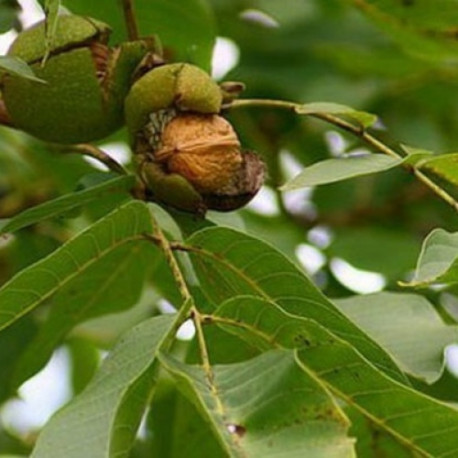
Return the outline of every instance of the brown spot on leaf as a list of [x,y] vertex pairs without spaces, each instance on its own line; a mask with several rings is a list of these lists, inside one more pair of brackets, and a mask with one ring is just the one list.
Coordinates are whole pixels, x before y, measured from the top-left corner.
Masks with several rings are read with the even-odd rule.
[[232,434],[234,434],[241,438],[242,437],[246,434],[246,429],[244,426],[236,424],[228,424],[227,427],[228,431]]

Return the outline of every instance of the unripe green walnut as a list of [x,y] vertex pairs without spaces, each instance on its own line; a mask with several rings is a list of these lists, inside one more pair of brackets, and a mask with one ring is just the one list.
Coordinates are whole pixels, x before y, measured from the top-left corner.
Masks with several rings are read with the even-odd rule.
[[130,133],[133,149],[138,159],[141,176],[154,199],[183,210],[203,213],[207,209],[226,211],[234,210],[246,204],[256,194],[263,182],[265,170],[264,164],[254,153],[243,152],[237,136],[230,123],[219,115],[222,102],[222,90],[203,70],[191,65],[181,63],[162,66],[152,70],[135,82],[130,91],[125,103],[126,123]]
[[3,81],[3,98],[11,123],[16,127],[46,141],[61,143],[76,143],[93,141],[105,137],[123,125],[123,104],[131,82],[131,76],[137,66],[148,51],[148,43],[142,41],[125,43],[117,48],[109,48],[107,44],[111,29],[105,24],[90,18],[71,15],[64,15],[59,17],[56,31],[48,59],[43,66],[43,58],[46,52],[45,43],[45,28],[42,22],[19,34],[7,54],[24,59],[33,69],[37,77],[48,82],[44,84],[13,76],[4,76]]

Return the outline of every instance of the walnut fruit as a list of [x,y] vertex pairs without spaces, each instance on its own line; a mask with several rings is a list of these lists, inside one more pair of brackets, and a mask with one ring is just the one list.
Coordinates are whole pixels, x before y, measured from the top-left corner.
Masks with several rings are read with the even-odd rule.
[[216,83],[202,70],[189,64],[171,64],[153,69],[135,83],[126,99],[125,114],[133,148],[139,164],[140,174],[153,199],[183,210],[202,213],[207,209],[226,211],[234,210],[246,204],[257,192],[263,183],[265,172],[264,164],[256,154],[242,151],[240,142],[231,124],[219,114],[222,105],[223,93]]
[[145,41],[127,42],[116,48],[109,48],[108,43],[110,29],[107,25],[92,18],[70,15],[63,15],[58,18],[56,32],[47,60],[42,62],[46,53],[45,40],[45,26],[42,22],[22,32],[13,43],[8,54],[23,59],[31,66],[38,78],[45,80],[46,84],[28,80],[12,75],[3,75],[1,83],[3,100],[9,120],[12,125],[46,141],[61,143],[76,143],[93,141],[104,137],[121,127],[124,121],[123,114],[124,99],[130,87],[132,74],[149,50],[150,44]]

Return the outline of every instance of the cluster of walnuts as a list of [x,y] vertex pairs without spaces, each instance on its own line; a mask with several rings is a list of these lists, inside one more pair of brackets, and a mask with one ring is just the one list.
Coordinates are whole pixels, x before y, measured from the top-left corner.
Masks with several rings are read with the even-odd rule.
[[92,18],[70,15],[59,16],[51,49],[46,48],[44,23],[40,23],[21,33],[10,48],[9,55],[20,58],[30,65],[41,82],[5,73],[1,75],[0,121],[27,132],[45,141],[63,144],[83,143],[99,140],[126,124],[137,165],[138,174],[145,186],[147,197],[185,211],[203,213],[208,209],[230,211],[245,205],[258,191],[264,181],[265,165],[255,153],[243,151],[236,133],[229,122],[220,115],[223,102],[223,90],[202,69],[186,63],[158,64],[152,57],[152,45],[148,39],[123,43],[116,47],[108,46],[110,27]]

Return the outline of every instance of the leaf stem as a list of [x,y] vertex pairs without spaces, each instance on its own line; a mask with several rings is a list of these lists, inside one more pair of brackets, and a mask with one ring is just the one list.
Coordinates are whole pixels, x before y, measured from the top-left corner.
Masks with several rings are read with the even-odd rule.
[[189,316],[193,321],[196,331],[201,357],[203,369],[210,384],[213,388],[213,373],[210,362],[209,355],[202,327],[203,318],[199,311],[195,305],[194,298],[190,292],[183,274],[173,251],[175,249],[173,242],[169,242],[157,222],[153,220],[154,231],[153,236],[146,236],[151,240],[157,244],[163,252],[184,302],[179,314],[180,324],[186,320]]
[[[308,115],[334,125],[358,137],[369,146],[382,153],[398,159],[404,157],[386,144],[385,144],[362,128],[344,120],[334,115],[326,113],[312,113]],[[301,105],[293,102],[265,99],[239,99],[234,101],[226,108],[253,107],[268,107],[285,109],[297,113]],[[409,164],[403,164],[404,168],[415,176],[420,181],[439,197],[451,206],[454,210],[458,212],[458,203],[455,198],[442,188],[416,167]]]
[[153,221],[154,231],[153,238],[150,237],[159,247],[162,251],[170,268],[181,295],[185,302],[190,302],[189,311],[193,305],[192,296],[189,290],[180,267],[172,250],[170,242],[168,241],[156,220]]
[[213,386],[214,377],[209,357],[208,349],[206,344],[205,337],[202,326],[203,322],[203,317],[194,305],[191,311],[191,315],[195,327],[201,355],[202,365],[204,371],[209,381],[211,386]]
[[128,39],[132,41],[138,40],[139,36],[139,32],[137,20],[135,15],[134,6],[133,4],[134,0],[122,0],[122,5],[127,33]]

